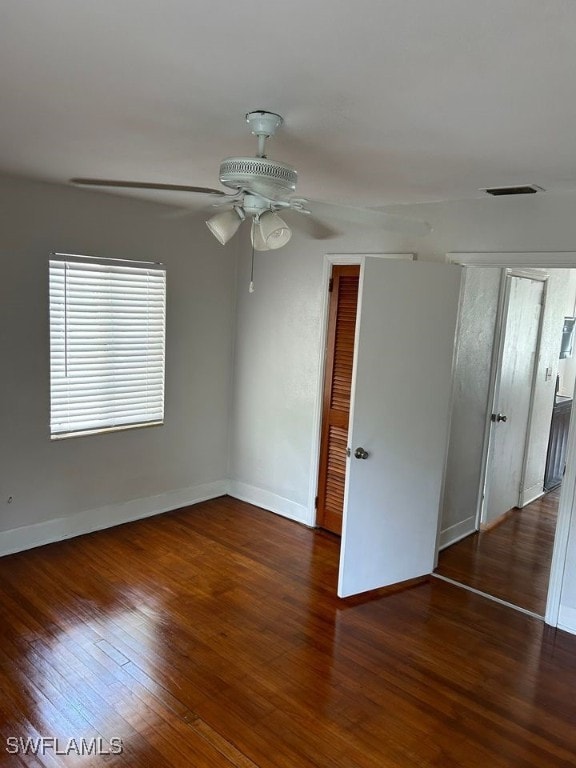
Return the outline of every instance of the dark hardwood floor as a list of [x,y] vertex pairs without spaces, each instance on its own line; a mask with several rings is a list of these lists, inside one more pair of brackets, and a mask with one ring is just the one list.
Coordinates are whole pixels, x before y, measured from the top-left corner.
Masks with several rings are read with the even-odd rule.
[[[567,767],[576,765],[576,637],[549,628],[541,622],[436,579],[377,599],[340,600],[335,596],[339,541],[328,533],[316,532],[225,496],[193,507],[0,559],[0,764],[11,766],[151,766],[266,768],[455,768]],[[123,755],[67,757],[47,748],[44,755],[10,755],[3,748],[6,738],[58,737],[60,752],[69,739],[123,739]]]
[[467,585],[543,616],[545,612],[560,490],[556,489],[526,507],[514,511],[501,523],[488,531],[476,533],[442,551],[439,556],[437,573]]

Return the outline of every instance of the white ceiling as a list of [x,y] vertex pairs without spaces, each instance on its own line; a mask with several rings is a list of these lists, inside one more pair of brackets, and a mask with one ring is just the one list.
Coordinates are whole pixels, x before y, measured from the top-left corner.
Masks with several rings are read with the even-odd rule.
[[[239,0],[2,0],[0,18],[0,171],[57,181],[84,176],[217,186],[218,163],[225,155],[255,154],[255,142],[243,120],[247,111],[263,108],[283,114],[286,125],[269,146],[269,156],[295,165],[299,171],[299,194],[330,201],[369,205],[475,197],[482,186],[530,183],[557,190],[576,188],[576,1],[565,0]],[[189,197],[158,195],[165,202],[188,202]]]

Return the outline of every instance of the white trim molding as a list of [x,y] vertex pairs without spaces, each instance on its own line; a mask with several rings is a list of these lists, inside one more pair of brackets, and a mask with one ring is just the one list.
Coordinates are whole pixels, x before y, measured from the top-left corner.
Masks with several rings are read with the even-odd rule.
[[329,254],[325,255],[325,265],[341,265],[362,264],[366,257],[371,257],[385,259],[412,261],[416,258],[414,253],[367,253],[345,254]]
[[545,491],[542,490],[544,482],[543,480],[527,489],[522,489],[520,493],[519,507],[522,508],[542,497],[545,495]]
[[572,608],[567,606],[561,606],[559,612],[558,620],[557,624],[558,628],[576,635],[576,608]]
[[174,510],[227,494],[227,481],[217,481],[211,483],[194,486],[189,488],[171,491],[152,497],[138,499],[94,509],[81,511],[70,516],[48,520],[43,522],[0,532],[0,556],[11,554],[66,539]]
[[439,551],[444,549],[474,533],[476,530],[475,522],[477,516],[473,515],[441,531],[439,539]]
[[306,506],[264,489],[234,480],[229,480],[227,492],[232,497],[259,507],[279,515],[311,527],[315,526],[315,510],[312,516]]
[[476,266],[510,268],[512,267],[544,269],[559,268],[576,268],[576,252],[566,251],[564,252],[450,252],[446,254],[446,262],[459,264],[466,266]]

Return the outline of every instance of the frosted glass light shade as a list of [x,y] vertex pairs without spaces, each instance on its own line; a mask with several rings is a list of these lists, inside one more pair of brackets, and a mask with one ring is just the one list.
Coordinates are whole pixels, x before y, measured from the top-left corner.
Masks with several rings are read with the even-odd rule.
[[260,226],[256,220],[252,221],[251,235],[251,239],[253,247],[257,251],[265,251],[270,250],[263,238],[261,232]]
[[224,246],[237,231],[243,219],[235,209],[219,212],[205,222],[216,239]]
[[287,244],[291,237],[291,231],[287,224],[274,211],[267,211],[260,216],[259,221],[259,228],[261,237],[267,248],[268,249],[277,249]]

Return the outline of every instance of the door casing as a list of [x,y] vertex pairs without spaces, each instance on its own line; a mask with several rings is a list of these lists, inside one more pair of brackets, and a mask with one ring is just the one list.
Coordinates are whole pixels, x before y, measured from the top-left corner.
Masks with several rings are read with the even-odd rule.
[[310,472],[309,476],[310,480],[308,495],[308,524],[313,527],[316,525],[316,511],[315,502],[317,494],[320,460],[321,434],[325,364],[327,344],[329,301],[330,296],[328,288],[333,265],[362,265],[366,256],[407,261],[413,261],[416,256],[412,253],[363,253],[355,254],[343,253],[341,254],[326,254],[324,258],[322,283],[323,297],[321,332],[322,345],[317,376],[318,385],[316,395],[316,402],[314,411],[313,432],[315,439],[311,459]]
[[[350,399],[348,399],[348,411],[344,407],[341,390],[339,400],[334,403],[334,384],[339,363],[345,366],[344,359],[338,357],[339,344],[349,343],[352,329],[349,322],[345,326],[340,313],[343,308],[341,301],[342,291],[349,296],[351,291],[356,293],[356,301],[354,326],[356,323],[358,299],[360,286],[360,265],[333,265],[331,271],[330,286],[328,331],[324,361],[324,396],[320,450],[320,462],[316,501],[316,525],[337,535],[341,535],[343,508],[339,510],[335,508],[334,493],[341,492],[343,502],[345,476],[338,482],[339,472],[330,473],[330,466],[334,470],[339,460],[331,451],[335,441],[332,436],[332,429],[348,430],[350,419]],[[349,379],[347,383],[352,385],[352,364],[349,369]],[[355,345],[355,332],[352,336],[352,352]],[[332,500],[328,501],[330,488],[332,492]],[[340,373],[341,378],[344,373],[341,366]],[[346,433],[346,445],[348,445],[348,433]],[[345,457],[343,466],[348,466]]]

